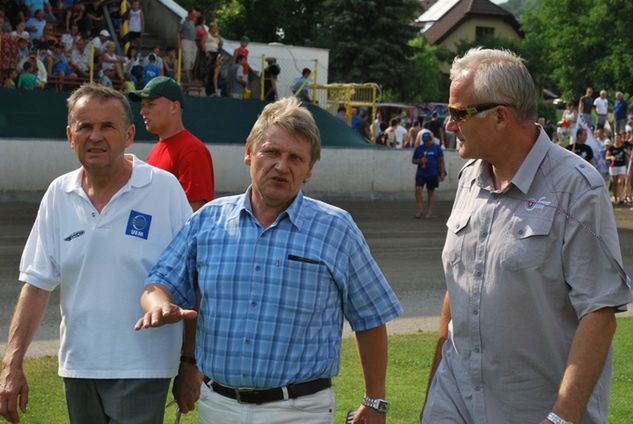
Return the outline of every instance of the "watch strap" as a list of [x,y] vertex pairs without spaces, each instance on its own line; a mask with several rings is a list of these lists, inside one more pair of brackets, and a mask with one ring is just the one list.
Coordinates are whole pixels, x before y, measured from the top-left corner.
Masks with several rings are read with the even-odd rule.
[[552,411],[548,414],[547,419],[548,420],[554,424],[574,424],[573,422],[565,420]]
[[376,398],[376,399],[365,396],[362,402],[363,405],[384,414],[388,412],[389,406],[389,402],[383,399]]

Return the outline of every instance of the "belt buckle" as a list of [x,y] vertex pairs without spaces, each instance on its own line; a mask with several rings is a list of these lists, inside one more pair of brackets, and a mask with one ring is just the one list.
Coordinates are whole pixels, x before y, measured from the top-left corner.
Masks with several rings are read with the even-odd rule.
[[247,395],[252,393],[256,391],[253,389],[235,389],[235,391],[236,401],[239,403],[251,403],[249,402],[243,402],[241,398],[242,394],[246,394]]

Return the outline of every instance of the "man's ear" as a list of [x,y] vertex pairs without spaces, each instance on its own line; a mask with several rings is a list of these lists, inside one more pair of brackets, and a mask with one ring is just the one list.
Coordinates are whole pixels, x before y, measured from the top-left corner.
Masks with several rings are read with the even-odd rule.
[[251,164],[251,156],[252,152],[249,144],[248,143],[245,147],[245,151],[244,160],[245,165],[250,166]]
[[75,150],[75,145],[72,133],[70,126],[67,126],[66,129],[67,138],[69,142],[71,149]]

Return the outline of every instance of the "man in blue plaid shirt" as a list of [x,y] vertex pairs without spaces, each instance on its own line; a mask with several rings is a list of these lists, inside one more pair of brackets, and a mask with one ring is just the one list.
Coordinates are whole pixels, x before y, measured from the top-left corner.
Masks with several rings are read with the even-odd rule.
[[387,336],[385,323],[399,315],[403,309],[371,254],[362,234],[347,212],[303,195],[301,189],[320,156],[320,134],[312,116],[295,98],[288,98],[266,106],[247,139],[244,162],[250,169],[251,185],[244,194],[215,200],[196,213],[162,254],[146,280],[146,288],[141,301],[146,314],[136,324],[137,329],[155,327],[195,317],[196,296],[201,297],[195,343],[195,358],[186,357],[182,360],[197,365],[204,376],[200,397],[199,423],[331,423],[334,417],[335,401],[330,379],[338,374],[343,320],[347,319],[355,332],[365,383],[365,395],[353,422],[384,423],[388,403],[384,400],[387,356]]

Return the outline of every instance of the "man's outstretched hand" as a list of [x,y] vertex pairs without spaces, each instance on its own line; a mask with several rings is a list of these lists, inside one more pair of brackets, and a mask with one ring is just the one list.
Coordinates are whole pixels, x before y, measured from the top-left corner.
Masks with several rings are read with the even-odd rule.
[[184,319],[195,319],[198,313],[194,310],[180,308],[180,307],[172,303],[164,303],[163,305],[152,308],[151,310],[145,313],[143,317],[138,320],[134,327],[136,331],[146,328],[159,327],[166,324],[176,323]]

